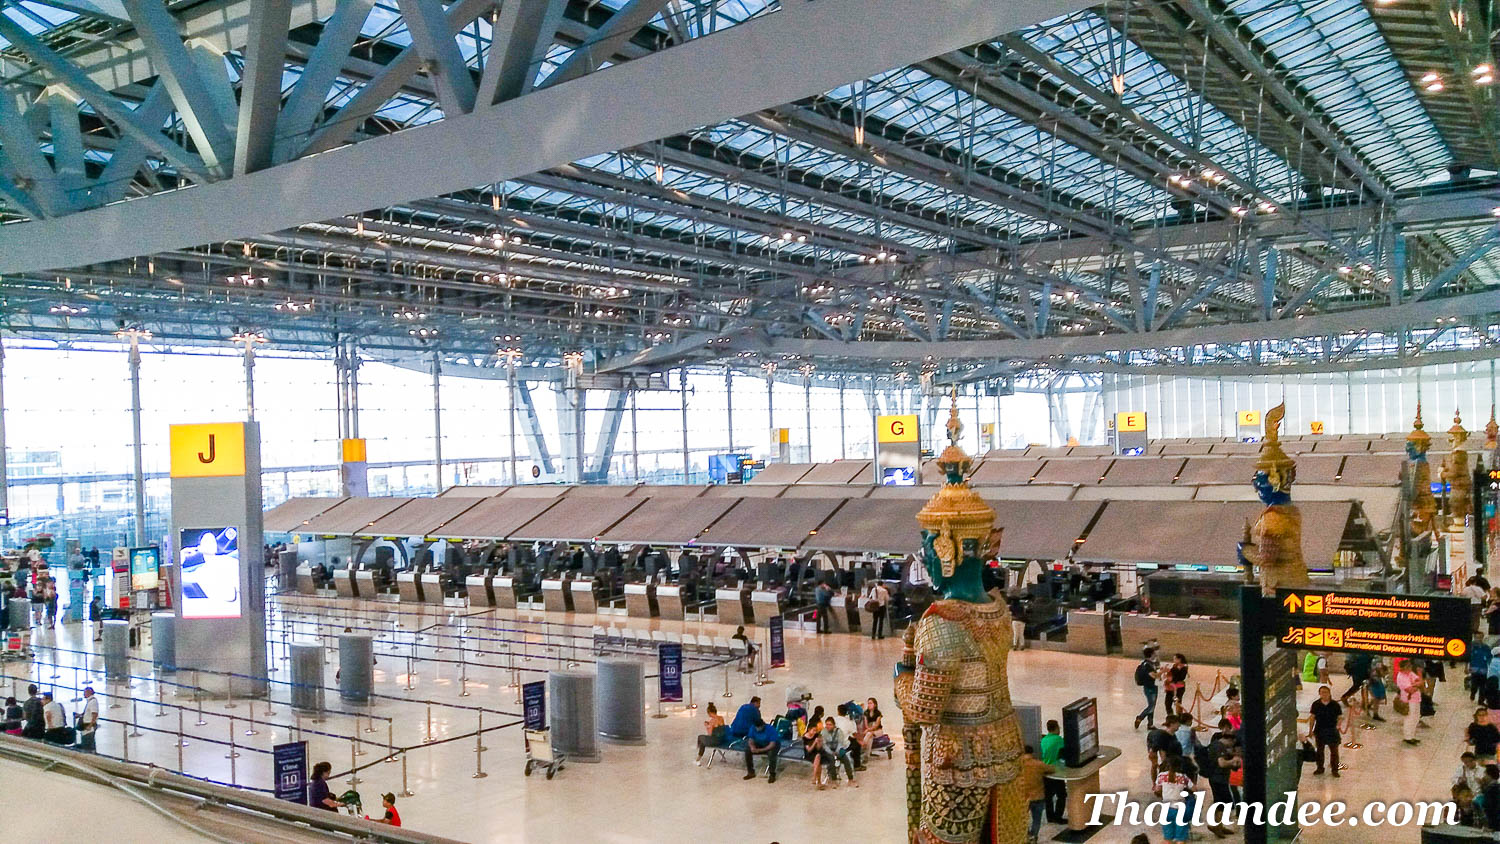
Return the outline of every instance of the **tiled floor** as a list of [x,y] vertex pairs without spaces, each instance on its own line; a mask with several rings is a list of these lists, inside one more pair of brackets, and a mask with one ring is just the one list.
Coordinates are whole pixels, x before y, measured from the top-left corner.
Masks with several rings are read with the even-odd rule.
[[[805,766],[788,766],[779,782],[743,781],[737,760],[708,769],[693,765],[693,742],[702,717],[675,704],[666,705],[667,718],[646,718],[647,743],[638,747],[602,743],[602,762],[570,765],[553,781],[522,775],[523,742],[518,727],[485,732],[481,765],[488,777],[476,779],[475,729],[479,713],[462,707],[487,707],[486,729],[519,710],[511,677],[532,681],[570,654],[543,656],[560,641],[558,627],[530,644],[531,662],[511,655],[520,624],[514,611],[463,613],[450,610],[392,617],[389,605],[364,605],[361,616],[330,615],[322,603],[291,599],[287,617],[386,630],[397,619],[396,639],[407,644],[413,629],[427,629],[410,677],[403,658],[386,653],[375,670],[376,692],[391,697],[368,708],[344,707],[333,694],[327,704],[355,713],[327,716],[321,725],[299,719],[315,759],[327,758],[340,773],[351,766],[351,734],[359,737],[360,792],[376,807],[381,791],[402,791],[402,763],[383,763],[389,716],[391,744],[411,748],[406,755],[407,786],[415,795],[398,801],[407,827],[466,841],[540,844],[585,842],[724,842],[903,841],[904,814],[901,758],[872,760],[858,787],[815,792]],[[825,707],[850,699],[878,698],[892,732],[899,735],[899,713],[891,699],[891,669],[899,654],[899,639],[874,642],[865,637],[789,630],[789,668],[772,671],[770,686],[754,687],[750,676],[727,671],[731,698],[723,698],[726,670],[716,667],[693,674],[693,695],[700,705],[715,700],[728,715],[752,694],[760,694],[770,712],[780,708],[788,684],[804,684]],[[1011,655],[1011,690],[1016,701],[1042,704],[1045,717],[1055,717],[1062,704],[1089,694],[1100,701],[1102,741],[1125,752],[1103,772],[1102,789],[1147,797],[1143,733],[1131,730],[1132,715],[1141,707],[1130,660],[1070,655],[1033,649]],[[1395,724],[1357,733],[1364,749],[1345,751],[1349,770],[1341,780],[1306,777],[1303,795],[1360,805],[1369,800],[1444,798],[1470,711],[1460,689],[1451,684],[1438,692],[1439,713],[1418,749],[1403,746]],[[262,751],[288,738],[298,724],[279,691],[269,718],[263,701],[255,704],[257,736],[246,736],[250,702],[204,701],[204,726],[197,726],[197,702],[164,689],[163,704],[181,702],[189,746],[181,749],[183,765],[194,775],[259,787],[269,787],[269,760]],[[134,709],[144,734],[129,739],[129,757],[177,768],[176,709],[158,717],[155,680],[143,676],[129,693],[141,699]],[[89,652],[95,647],[77,626],[37,632],[37,645]],[[733,631],[715,624],[634,620],[601,615],[604,622],[723,636]],[[1309,829],[1308,841],[1366,844],[1369,830]],[[100,734],[100,751],[121,757],[127,730],[112,723]],[[1128,841],[1137,830],[1109,826],[1092,839],[1103,844]],[[464,619],[466,682],[458,679],[456,634]],[[1192,677],[1207,692],[1215,686],[1216,669],[1196,665]],[[55,662],[98,669],[98,658],[60,654]],[[1417,841],[1417,830],[1383,830],[1379,840]],[[421,700],[432,700],[431,736],[449,742],[426,744],[428,708]],[[131,705],[125,703],[105,716],[130,721]],[[585,633],[595,616],[568,616]],[[240,758],[225,760],[231,729]],[[73,670],[64,667],[55,682],[71,687]],[[41,679],[51,683],[52,668],[41,668]],[[519,619],[542,620],[546,615],[521,613]],[[332,685],[335,656],[325,678]]]

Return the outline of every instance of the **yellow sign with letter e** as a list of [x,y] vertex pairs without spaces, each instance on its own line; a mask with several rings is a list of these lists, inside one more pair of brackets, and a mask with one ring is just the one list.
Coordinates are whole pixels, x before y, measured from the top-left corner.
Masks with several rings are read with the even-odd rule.
[[244,423],[208,423],[201,424],[171,425],[169,431],[170,453],[170,475],[174,478],[242,476],[246,472]]

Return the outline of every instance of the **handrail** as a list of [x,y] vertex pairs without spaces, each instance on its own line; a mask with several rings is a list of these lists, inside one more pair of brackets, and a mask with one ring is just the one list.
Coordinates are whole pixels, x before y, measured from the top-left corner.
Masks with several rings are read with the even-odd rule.
[[247,819],[268,820],[309,828],[313,831],[351,839],[392,844],[462,844],[456,840],[377,823],[266,796],[253,792],[206,782],[172,773],[159,768],[121,762],[26,739],[0,734],[0,755],[48,769],[88,774],[106,784],[117,779],[156,793],[168,792],[210,802],[216,807],[242,813]]

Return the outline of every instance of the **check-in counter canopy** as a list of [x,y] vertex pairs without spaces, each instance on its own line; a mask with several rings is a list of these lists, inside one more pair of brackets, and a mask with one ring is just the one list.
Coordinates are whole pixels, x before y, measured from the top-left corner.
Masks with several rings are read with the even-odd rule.
[[748,483],[753,484],[790,484],[797,483],[817,464],[803,463],[772,463],[756,473]]
[[265,513],[263,523],[263,531],[278,533],[282,532],[293,533],[300,532],[311,519],[325,512],[346,500],[342,497],[294,497],[280,504]]
[[700,537],[700,545],[757,548],[799,549],[847,499],[779,499],[743,499]]
[[[1075,554],[1075,559],[1088,562],[1115,563],[1149,563],[1236,566],[1236,547],[1243,539],[1246,524],[1256,520],[1265,507],[1256,501],[1210,502],[1206,501],[1108,501],[1086,540]],[[1297,503],[1302,516],[1303,553],[1310,569],[1326,569],[1330,567],[1357,507],[1350,501],[1309,501]]]
[[414,499],[403,497],[356,497],[346,499],[330,509],[311,518],[296,532],[319,535],[346,536],[368,533],[367,526]]
[[920,537],[916,517],[925,502],[917,499],[877,499],[865,498],[846,501],[802,547],[807,550],[858,553],[913,553],[920,549]]
[[670,546],[684,546],[695,542],[701,533],[736,505],[737,501],[725,498],[700,498],[692,499],[650,498],[599,536],[602,541],[617,544],[646,544]]
[[554,498],[513,498],[504,496],[485,499],[438,529],[427,534],[435,538],[460,539],[505,540],[516,530],[556,503]]
[[366,528],[358,533],[372,536],[425,537],[469,509],[478,505],[484,499],[455,497],[415,498],[395,510],[377,519]]
[[547,541],[586,542],[598,537],[640,505],[646,499],[618,498],[580,498],[569,497],[559,500],[536,517],[508,534],[507,539],[522,541]]

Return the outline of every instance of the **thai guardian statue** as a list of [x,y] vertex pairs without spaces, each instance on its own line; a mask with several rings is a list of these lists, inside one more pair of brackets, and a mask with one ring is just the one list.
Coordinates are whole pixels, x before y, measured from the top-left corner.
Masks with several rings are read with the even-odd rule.
[[1437,506],[1431,490],[1430,468],[1426,457],[1432,438],[1425,432],[1421,412],[1421,405],[1418,401],[1413,429],[1406,438],[1406,451],[1408,460],[1412,465],[1413,486],[1411,508],[1411,532],[1414,536],[1426,533],[1435,533],[1438,527],[1436,517]]
[[993,529],[995,511],[966,484],[972,460],[956,443],[961,429],[955,398],[946,427],[950,443],[937,460],[947,482],[918,514],[922,540],[922,562],[939,597],[916,624],[906,630],[903,656],[895,671],[895,696],[905,719],[907,774],[908,841],[917,844],[1020,844],[1027,839],[1028,805],[1018,777],[1023,743],[1008,688],[1007,669],[1011,619],[1007,606],[984,592],[981,574],[986,558],[997,548],[998,536]]
[[[1496,440],[1500,435],[1500,422],[1497,422],[1496,415],[1496,407],[1492,403],[1491,416],[1484,429],[1486,436],[1484,447],[1485,452],[1492,455],[1498,450],[1500,450],[1500,440]],[[1492,461],[1491,466],[1495,464]]]
[[1285,414],[1284,402],[1265,413],[1265,435],[1251,483],[1265,508],[1250,529],[1250,543],[1241,545],[1242,564],[1259,566],[1262,595],[1273,596],[1278,587],[1306,586],[1310,583],[1301,548],[1301,512],[1291,500],[1291,487],[1296,478],[1295,463],[1279,446],[1279,428]]
[[1465,446],[1468,436],[1467,430],[1463,428],[1459,413],[1455,410],[1454,423],[1448,432],[1451,450],[1443,465],[1442,478],[1449,487],[1448,504],[1448,515],[1451,519],[1453,527],[1461,529],[1465,525],[1472,508],[1472,471],[1468,453]]

